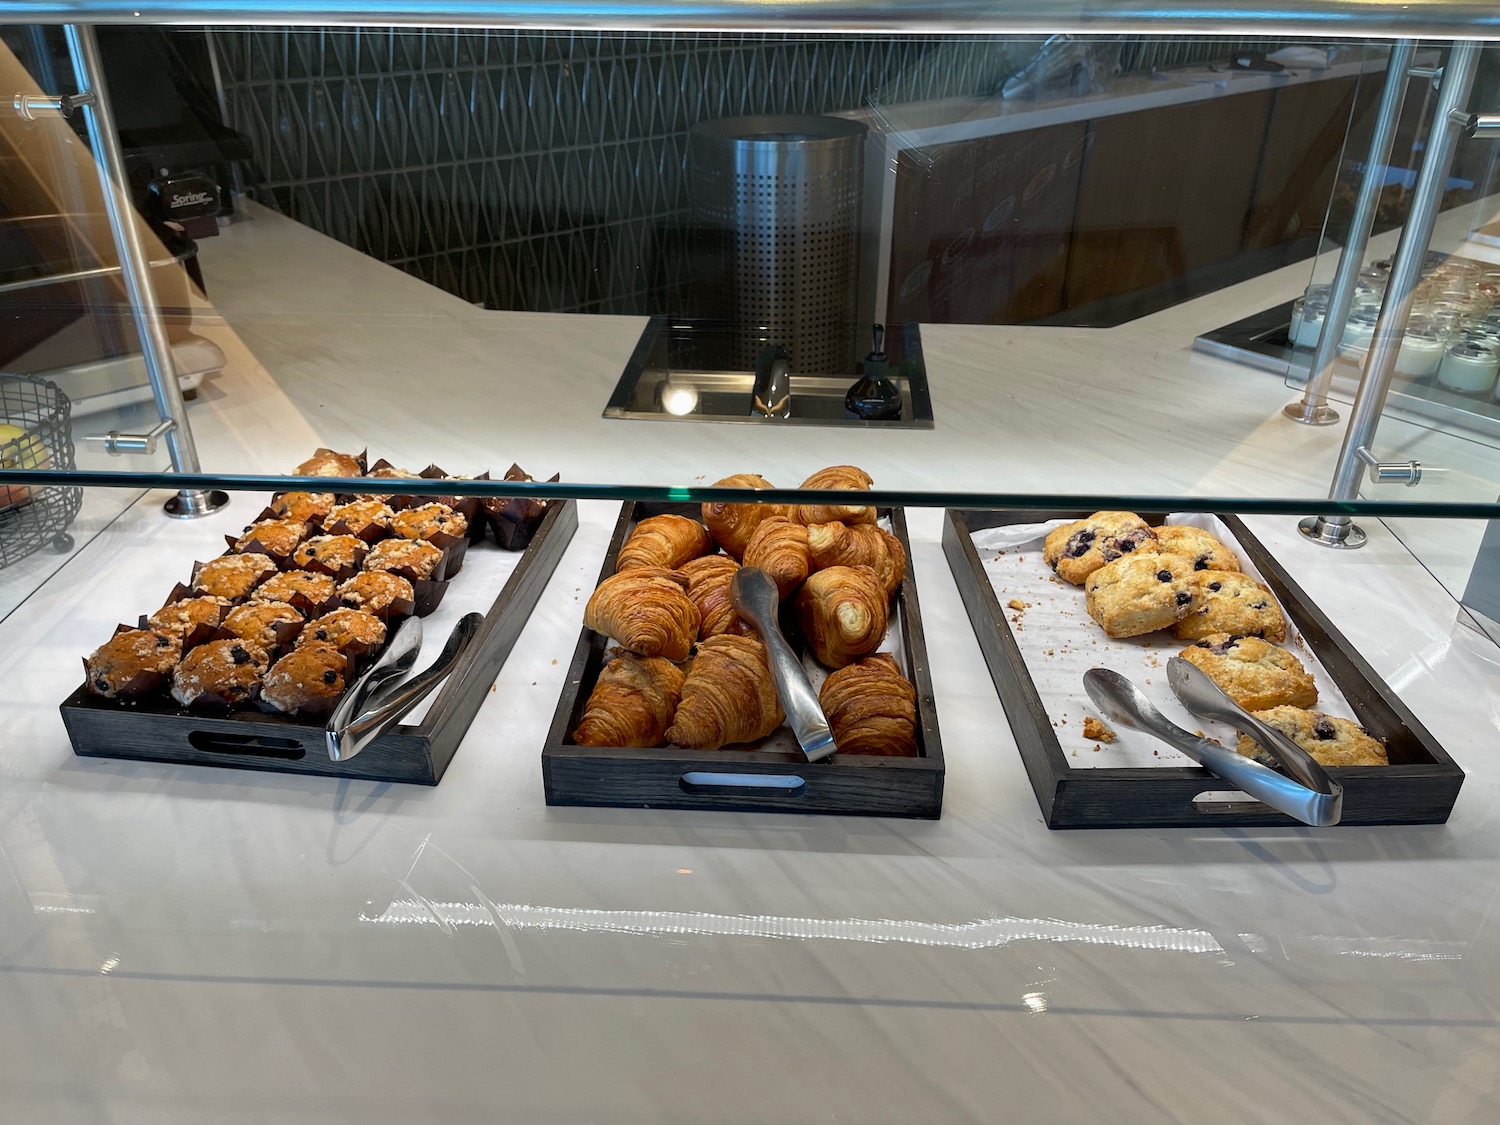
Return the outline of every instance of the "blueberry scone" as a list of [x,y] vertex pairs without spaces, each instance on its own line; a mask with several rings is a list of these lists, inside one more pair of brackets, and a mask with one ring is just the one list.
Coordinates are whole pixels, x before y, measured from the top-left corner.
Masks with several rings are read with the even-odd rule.
[[1090,575],[1108,563],[1133,552],[1155,552],[1155,532],[1135,513],[1103,511],[1054,529],[1045,537],[1043,559],[1061,578],[1075,585],[1082,585]]
[[1192,601],[1190,562],[1177,556],[1146,554],[1119,558],[1095,571],[1085,582],[1087,611],[1109,636],[1119,638],[1137,636],[1172,626],[1188,612]]
[[[1279,706],[1256,713],[1256,718],[1287,736],[1323,766],[1381,766],[1389,764],[1385,746],[1351,720],[1289,706]],[[1241,733],[1236,747],[1240,754],[1271,766],[1273,759],[1252,739]]]
[[1278,642],[1286,639],[1286,621],[1275,599],[1265,587],[1243,573],[1211,570],[1192,572],[1191,605],[1176,627],[1176,636],[1183,640],[1197,640],[1219,633],[1240,637],[1257,637]]
[[1313,678],[1295,655],[1283,648],[1256,637],[1236,637],[1216,632],[1185,648],[1180,655],[1198,667],[1239,706],[1252,712],[1286,705],[1302,708],[1312,707],[1317,701],[1317,691]]
[[1193,526],[1164,526],[1154,529],[1160,552],[1184,556],[1191,561],[1193,570],[1236,571],[1241,570],[1238,560],[1231,550],[1209,532]]

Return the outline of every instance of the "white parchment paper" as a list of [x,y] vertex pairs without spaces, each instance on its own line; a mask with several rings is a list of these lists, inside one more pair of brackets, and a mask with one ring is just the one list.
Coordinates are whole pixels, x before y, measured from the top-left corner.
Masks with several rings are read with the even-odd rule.
[[[1083,722],[1088,715],[1102,720],[1083,689],[1082,675],[1092,667],[1111,668],[1136,683],[1168,719],[1190,731],[1197,731],[1233,749],[1237,734],[1230,726],[1194,716],[1178,703],[1167,682],[1166,662],[1187,647],[1168,630],[1130,639],[1110,639],[1087,613],[1084,588],[1060,580],[1042,560],[1043,541],[1048,531],[1069,521],[1056,520],[1043,523],[1004,526],[974,532],[972,539],[1065,754],[1072,768],[1121,768],[1194,765],[1189,758],[1151,736],[1106,723],[1118,736],[1113,743],[1084,738]],[[1318,710],[1349,719],[1355,716],[1323,667],[1315,658],[1290,620],[1286,647],[1298,657],[1313,676],[1319,692]],[[1209,531],[1236,552],[1244,571],[1259,580],[1264,578],[1245,556],[1226,524],[1210,514],[1171,514],[1166,524],[1194,526]]]

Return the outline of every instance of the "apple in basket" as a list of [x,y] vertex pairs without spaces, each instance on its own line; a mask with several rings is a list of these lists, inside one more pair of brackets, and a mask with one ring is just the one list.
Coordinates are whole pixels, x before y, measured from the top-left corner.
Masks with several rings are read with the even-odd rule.
[[[40,436],[15,425],[0,422],[0,468],[10,469],[15,468],[25,469],[44,468],[50,464],[50,456]],[[32,501],[31,490],[28,486],[10,486],[0,485],[0,511],[19,507]]]

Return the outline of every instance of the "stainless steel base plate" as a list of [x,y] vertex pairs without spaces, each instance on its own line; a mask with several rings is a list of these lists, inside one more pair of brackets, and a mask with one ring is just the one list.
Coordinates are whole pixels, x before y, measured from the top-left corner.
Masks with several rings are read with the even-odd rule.
[[1338,524],[1330,522],[1328,517],[1320,516],[1309,516],[1298,522],[1299,532],[1307,539],[1322,546],[1340,550],[1358,549],[1366,544],[1368,538],[1365,532],[1352,522]]
[[225,507],[230,499],[227,493],[217,490],[208,491],[193,489],[183,489],[163,505],[164,513],[174,519],[192,519],[202,517]]

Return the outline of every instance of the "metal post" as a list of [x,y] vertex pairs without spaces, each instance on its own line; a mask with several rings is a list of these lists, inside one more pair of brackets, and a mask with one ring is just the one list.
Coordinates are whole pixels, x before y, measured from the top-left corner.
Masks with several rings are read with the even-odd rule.
[[1330,291],[1330,302],[1309,371],[1309,379],[1301,401],[1284,407],[1284,413],[1298,423],[1325,426],[1337,422],[1340,416],[1327,402],[1338,347],[1350,311],[1355,283],[1361,270],[1405,96],[1414,50],[1414,40],[1402,39],[1393,46],[1389,56],[1385,84],[1377,112],[1364,173],[1345,244]]
[[[65,27],[66,40],[80,93],[89,96],[82,106],[88,135],[100,178],[103,199],[121,266],[121,272],[160,420],[173,423],[165,437],[173,469],[178,472],[199,472],[200,463],[187,418],[170,343],[150,275],[149,259],[127,191],[128,180],[111,105],[103,78],[103,68],[93,27],[71,23]],[[185,488],[165,506],[169,515],[188,518],[206,514],[228,503],[226,493]]]
[[[1461,128],[1453,119],[1454,111],[1468,104],[1481,45],[1471,41],[1454,43],[1445,69],[1427,150],[1414,187],[1408,221],[1401,234],[1381,308],[1329,492],[1330,500],[1345,501],[1356,499],[1370,453],[1369,447],[1382,415],[1406,325],[1437,218]],[[1348,549],[1364,545],[1365,535],[1346,514],[1309,517],[1298,524],[1303,535],[1325,546]]]

